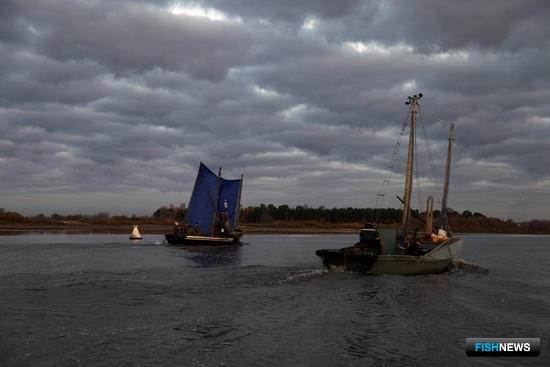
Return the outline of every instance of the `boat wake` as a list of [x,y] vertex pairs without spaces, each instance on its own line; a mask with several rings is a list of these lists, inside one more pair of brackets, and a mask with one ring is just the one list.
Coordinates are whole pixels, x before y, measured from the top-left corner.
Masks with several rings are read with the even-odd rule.
[[488,273],[488,269],[484,268],[479,265],[475,263],[465,261],[464,259],[458,258],[453,260],[451,264],[451,271],[462,270],[479,272],[480,273]]
[[323,269],[316,269],[312,270],[307,270],[295,272],[293,272],[284,279],[278,282],[282,284],[291,282],[295,282],[299,281],[308,280],[322,276],[328,273],[328,271]]

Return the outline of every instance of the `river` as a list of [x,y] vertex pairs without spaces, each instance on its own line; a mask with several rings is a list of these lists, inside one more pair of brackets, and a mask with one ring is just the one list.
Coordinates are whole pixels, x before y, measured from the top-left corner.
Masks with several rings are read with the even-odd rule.
[[[163,245],[161,236],[151,235],[138,242],[129,241],[126,235],[99,234],[29,233],[0,236],[0,366],[393,366],[545,366],[549,366],[550,303],[550,236],[464,235],[463,258],[468,264],[449,273],[414,277],[369,275],[326,272],[314,250],[322,248],[337,248],[355,243],[356,235],[246,235],[242,246],[182,248]],[[464,351],[465,337],[542,337],[541,356],[533,358],[493,358],[467,357]]]

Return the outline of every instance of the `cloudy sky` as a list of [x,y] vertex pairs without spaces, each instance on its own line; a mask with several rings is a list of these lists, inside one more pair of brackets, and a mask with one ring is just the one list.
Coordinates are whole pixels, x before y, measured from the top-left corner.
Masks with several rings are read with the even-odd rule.
[[[436,182],[443,174],[449,122],[456,123],[457,135],[449,205],[459,211],[467,209],[509,219],[550,218],[550,2],[543,0],[436,1],[282,0],[277,1],[211,0],[192,2],[156,1],[1,0],[0,9],[0,207],[24,213],[94,213],[99,212],[148,214],[161,205],[188,201],[200,160],[215,170],[220,165],[229,179],[245,174],[243,205],[274,204],[373,207],[407,112],[405,97],[422,91],[422,117],[418,130],[419,168],[423,195],[438,192]],[[383,206],[398,206],[392,196],[402,194],[404,149],[401,149]]]

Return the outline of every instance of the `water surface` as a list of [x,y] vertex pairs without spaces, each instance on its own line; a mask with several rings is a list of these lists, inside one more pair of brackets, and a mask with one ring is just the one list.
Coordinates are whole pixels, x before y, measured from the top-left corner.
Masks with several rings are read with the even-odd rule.
[[[365,276],[357,274],[325,272],[314,250],[321,248],[338,248],[355,242],[356,235],[245,235],[246,244],[232,247],[174,247],[161,245],[162,236],[146,236],[139,242],[128,241],[127,235],[51,234],[0,236],[0,366],[106,366],[110,365],[249,366],[360,366],[375,365],[454,366],[549,365],[547,336],[550,332],[550,236],[466,236],[463,259],[480,266],[467,266],[446,274],[410,277],[394,276]],[[467,358],[464,352],[464,337],[515,337],[542,337],[542,355],[538,358]]]

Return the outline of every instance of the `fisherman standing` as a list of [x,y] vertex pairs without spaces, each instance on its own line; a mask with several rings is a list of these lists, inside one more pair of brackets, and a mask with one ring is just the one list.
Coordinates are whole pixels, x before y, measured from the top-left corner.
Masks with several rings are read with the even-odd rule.
[[407,234],[406,245],[405,255],[419,256],[420,249],[419,245],[420,243],[417,238],[417,233],[418,235],[419,228],[416,228],[413,233],[409,232],[408,236]]

